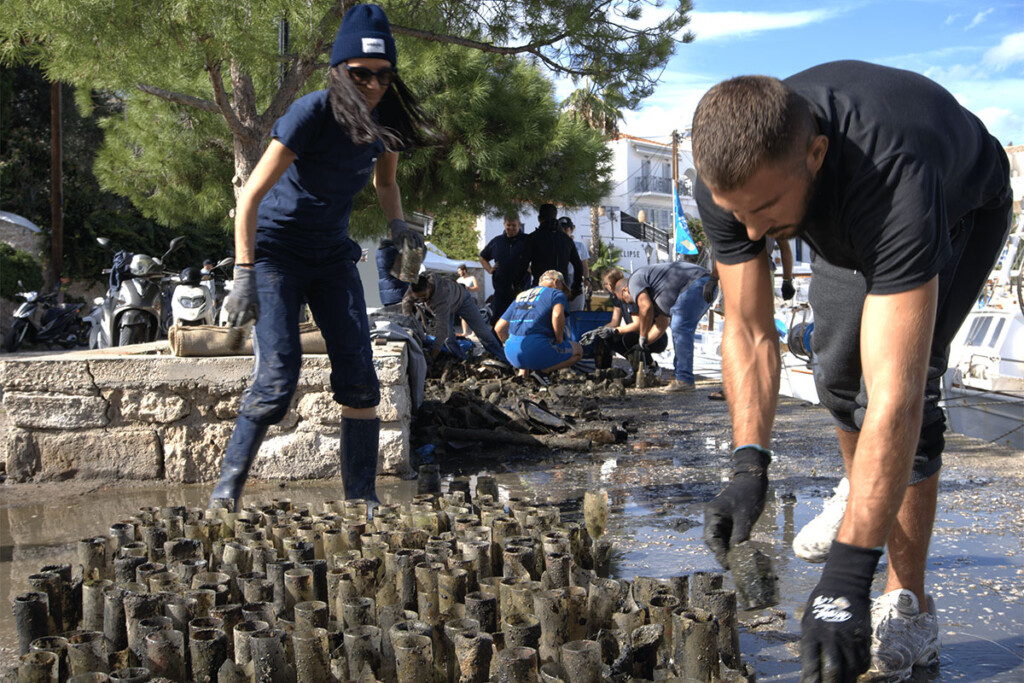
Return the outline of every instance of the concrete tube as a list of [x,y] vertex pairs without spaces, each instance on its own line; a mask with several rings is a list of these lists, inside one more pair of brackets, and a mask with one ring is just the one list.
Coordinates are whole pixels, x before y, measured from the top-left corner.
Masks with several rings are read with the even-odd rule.
[[234,660],[236,664],[244,667],[252,660],[251,643],[251,638],[254,633],[269,629],[268,623],[264,621],[254,620],[247,620],[235,625],[233,631],[234,653]]
[[371,625],[377,625],[375,601],[370,598],[354,597],[342,603],[341,608],[343,630],[347,630],[358,626]]
[[143,667],[130,667],[117,670],[109,674],[109,680],[113,682],[124,683],[144,683],[151,678],[149,670]]
[[257,602],[255,603],[247,603],[242,606],[242,615],[244,621],[259,621],[266,622],[269,628],[274,628],[276,624],[276,617],[273,604],[269,602]]
[[153,616],[140,620],[136,628],[136,636],[139,641],[139,646],[137,650],[132,649],[140,663],[145,663],[147,650],[146,639],[148,635],[165,630],[170,630],[173,621],[168,617],[162,616]]
[[55,572],[39,572],[28,576],[27,581],[32,591],[45,593],[47,597],[47,606],[49,622],[47,633],[56,633],[63,629],[63,598],[61,588],[62,580],[59,574]]
[[122,547],[135,541],[135,528],[132,524],[125,522],[112,523],[107,534],[111,541],[110,550],[115,556],[119,553]]
[[104,637],[101,631],[89,630],[91,631],[79,631],[69,634],[67,651],[69,675],[73,676],[93,672],[108,673],[108,665]]
[[722,662],[728,668],[738,670],[741,665],[741,658],[737,618],[737,592],[732,590],[721,589],[705,592],[705,602],[709,611],[718,622],[718,647]]
[[597,578],[590,583],[587,600],[588,622],[588,630],[590,635],[594,635],[602,629],[610,628],[612,624],[612,615],[621,598],[621,583],[611,579]]
[[491,593],[482,591],[477,591],[466,595],[465,602],[466,617],[477,621],[480,625],[480,631],[487,633],[493,633],[498,630],[498,605],[496,596]]
[[534,612],[540,622],[541,628],[541,638],[538,652],[541,662],[558,661],[558,648],[568,641],[569,626],[567,596],[565,590],[543,590],[534,592]]
[[140,621],[161,615],[163,611],[162,596],[142,591],[142,585],[136,584],[129,584],[126,588],[123,598],[124,610],[126,622],[128,647],[141,661],[144,655],[144,641],[145,633],[140,631]]
[[719,678],[718,623],[712,614],[706,610],[697,608],[688,610],[678,610],[674,615],[674,647],[676,667],[682,677],[707,683]]
[[328,650],[328,637],[326,629],[317,627],[310,629],[296,629],[292,637],[295,662],[295,670],[297,683],[323,683],[329,681],[331,677],[330,668],[330,660]]
[[54,652],[28,652],[20,656],[18,667],[17,683],[50,683],[58,680],[59,658]]
[[561,649],[562,664],[567,677],[567,683],[600,683],[602,670],[601,649],[599,644],[592,640],[577,640],[565,644]]
[[505,644],[507,648],[519,647],[537,649],[539,648],[541,635],[541,627],[539,619],[533,614],[514,613],[504,618],[503,629],[505,636]]
[[537,652],[534,648],[526,647],[507,647],[498,654],[498,683],[536,683],[538,679]]
[[298,603],[314,600],[313,585],[313,571],[301,566],[300,568],[290,569],[284,572],[284,605],[283,616],[291,621],[294,617],[294,606]]
[[48,594],[41,591],[32,591],[16,596],[13,601],[13,613],[19,646],[19,655],[24,655],[29,652],[31,643],[37,639],[46,636],[49,632]]
[[[114,559],[114,581],[118,584],[122,584],[134,582],[136,578],[136,571],[138,567],[148,562],[147,558],[136,555],[123,555]],[[121,549],[123,554],[125,549]]]
[[285,613],[286,597],[286,592],[284,580],[285,573],[293,568],[294,564],[289,561],[284,560],[268,563],[266,567],[267,578],[273,584],[274,596],[273,602],[276,614],[281,615]]
[[446,622],[443,628],[443,643],[446,651],[447,675],[446,681],[460,681],[461,675],[455,649],[455,637],[460,634],[470,637],[479,633],[479,623],[472,619],[463,618],[461,619],[454,619]]
[[80,539],[77,544],[77,552],[78,564],[82,567],[82,579],[104,579],[111,578],[112,573],[108,568],[108,545],[106,537],[92,537]]
[[284,632],[279,629],[270,629],[254,632],[251,636],[250,641],[253,669],[253,683],[289,683],[291,669],[285,657]]
[[227,644],[227,655],[229,659],[233,659],[234,655],[233,644],[233,635],[229,637],[227,634],[232,634],[235,626],[245,620],[242,610],[242,605],[236,604],[219,605],[210,610],[210,616],[221,620],[221,624],[219,628],[225,633]]
[[299,566],[308,569],[312,572],[313,596],[309,599],[320,601],[326,604],[328,600],[327,581],[327,562],[323,559],[310,559],[302,562]]
[[191,661],[191,680],[197,683],[217,683],[218,672],[221,666],[228,658],[227,637],[221,629],[202,629],[192,633],[189,641]]
[[421,683],[432,680],[433,655],[432,640],[430,636],[407,633],[399,636],[392,643],[395,654],[396,670],[396,676],[398,683]]
[[[60,628],[61,631],[71,631],[78,627],[81,619],[82,598],[81,593],[82,578],[74,579],[72,575],[72,566],[68,563],[44,565],[39,572],[54,572],[60,577],[59,590],[62,600],[62,611],[63,623]],[[103,578],[108,578],[113,574],[111,565],[105,565],[104,570],[106,574]]]
[[450,568],[438,573],[438,604],[440,612],[444,617],[449,618],[455,615],[456,606],[464,603],[467,590],[468,573],[465,569],[457,568]]
[[127,632],[127,625],[124,607],[124,591],[119,585],[113,585],[104,590],[104,623],[103,630],[108,653],[118,652],[128,647]]
[[690,579],[690,606],[694,608],[706,609],[706,604],[704,600],[704,594],[709,591],[721,589],[723,585],[723,574],[715,572],[693,572]]
[[445,567],[439,563],[425,562],[414,567],[417,590],[417,611],[421,620],[425,621],[433,626],[439,626],[440,622],[439,587],[439,572]]
[[588,595],[586,589],[580,586],[572,586],[565,588],[567,601],[569,625],[568,640],[582,640],[587,638],[589,630],[588,626],[589,622],[587,603]]
[[379,673],[381,662],[381,629],[373,626],[359,626],[344,632],[345,650],[348,662],[350,679],[359,680],[364,669],[368,667],[375,676]]
[[69,674],[68,647],[68,641],[65,637],[59,636],[44,636],[33,641],[30,646],[30,652],[49,652],[55,654],[58,658],[57,672],[59,681],[66,681]]
[[143,662],[154,677],[161,677],[179,682],[187,680],[185,637],[183,633],[172,629],[150,632],[145,639],[145,658]]
[[326,629],[329,621],[329,612],[327,604],[318,600],[313,600],[295,604],[294,610],[294,627],[296,632],[303,630],[309,630],[317,628]]
[[471,636],[467,636],[460,633],[455,634],[455,653],[459,669],[459,683],[483,683],[489,680],[493,647],[493,639],[490,633],[481,632]]
[[542,584],[547,588],[567,588],[570,584],[570,579],[572,567],[572,557],[568,553],[560,552],[545,555],[546,569],[542,578]]

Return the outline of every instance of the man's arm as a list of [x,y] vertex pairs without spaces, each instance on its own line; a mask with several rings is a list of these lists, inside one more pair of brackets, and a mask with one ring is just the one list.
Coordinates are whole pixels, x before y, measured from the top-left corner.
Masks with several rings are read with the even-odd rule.
[[638,314],[636,318],[639,324],[639,334],[642,339],[647,338],[654,324],[654,306],[652,300],[646,289],[635,295],[638,308]]
[[378,157],[375,167],[374,178],[374,184],[378,197],[379,203],[388,221],[396,219],[404,220],[400,189],[396,180],[398,157],[398,152],[385,152]]
[[863,308],[860,344],[864,377],[870,400],[859,437],[850,475],[850,494],[846,512],[837,540],[857,547],[868,548],[880,547],[885,544],[906,490],[921,425],[925,385],[937,302],[937,277],[910,291],[887,295],[868,295]]
[[725,394],[729,396],[732,421],[733,440],[736,447],[753,444],[768,448],[777,405],[780,369],[778,334],[774,322],[773,294],[770,284],[768,264],[766,258],[754,258],[742,263],[733,265],[717,264],[725,303],[722,360]]
[[565,309],[564,305],[560,303],[555,303],[552,309],[551,318],[555,341],[561,345],[564,338],[565,326]]
[[613,312],[612,318],[604,327],[609,327],[614,329],[619,327],[622,319],[622,314],[621,309],[617,306],[615,306]]

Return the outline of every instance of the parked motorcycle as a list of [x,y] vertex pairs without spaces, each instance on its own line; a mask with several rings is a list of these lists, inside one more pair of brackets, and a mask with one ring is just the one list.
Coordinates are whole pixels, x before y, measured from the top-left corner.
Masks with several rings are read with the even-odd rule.
[[144,254],[133,254],[123,251],[114,251],[108,239],[101,237],[96,239],[102,247],[114,254],[114,264],[103,272],[110,275],[110,287],[101,305],[101,321],[98,332],[91,341],[98,348],[136,344],[155,340],[160,330],[161,310],[161,281],[165,277],[163,263],[170,254],[180,248],[186,238],[179,236],[170,241],[168,250],[158,259]]
[[[14,312],[12,325],[4,339],[4,349],[9,353],[17,351],[24,343],[55,344],[67,349],[86,343],[88,336],[88,331],[81,318],[81,314],[84,304],[56,304],[57,292],[42,294],[36,291],[24,291],[17,294],[23,301]],[[24,288],[23,284],[19,281],[19,288]]]
[[216,264],[213,272],[206,275],[206,281],[200,270],[194,267],[186,268],[177,276],[171,278],[178,283],[171,296],[172,321],[174,325],[182,326],[211,325],[215,324],[215,304],[213,292],[217,270],[233,265],[233,259],[228,257]]

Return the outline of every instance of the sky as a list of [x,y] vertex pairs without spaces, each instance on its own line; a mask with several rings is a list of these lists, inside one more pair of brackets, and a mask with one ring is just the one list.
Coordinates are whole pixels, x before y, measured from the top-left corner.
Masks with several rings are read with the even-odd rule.
[[844,59],[856,59],[918,72],[940,83],[985,123],[991,133],[1004,144],[1024,144],[1024,0],[856,0],[851,2],[727,0],[694,0],[689,29],[697,36],[691,44],[679,44],[655,91],[636,111],[624,112],[622,132],[667,142],[673,129],[688,129],[696,104],[709,87],[722,80],[743,74],[763,74],[784,78],[817,64]]

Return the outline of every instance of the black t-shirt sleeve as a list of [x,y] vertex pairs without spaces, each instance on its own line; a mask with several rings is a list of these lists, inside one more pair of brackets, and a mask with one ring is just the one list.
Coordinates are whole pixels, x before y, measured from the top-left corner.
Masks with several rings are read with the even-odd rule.
[[479,256],[485,260],[489,261],[493,260],[493,251],[494,239],[492,239],[484,248],[480,253]]
[[764,239],[753,242],[748,238],[745,226],[729,213],[717,206],[712,199],[710,190],[698,176],[695,189],[695,196],[705,232],[711,242],[716,260],[727,265],[734,265],[748,261],[760,254],[764,247]]
[[947,219],[941,208],[944,204],[940,179],[929,165],[904,154],[880,162],[872,171],[850,181],[844,192],[844,206],[840,210],[846,217],[846,231],[857,260],[866,280],[868,294],[890,294],[910,290],[927,282],[938,273],[951,252]]

